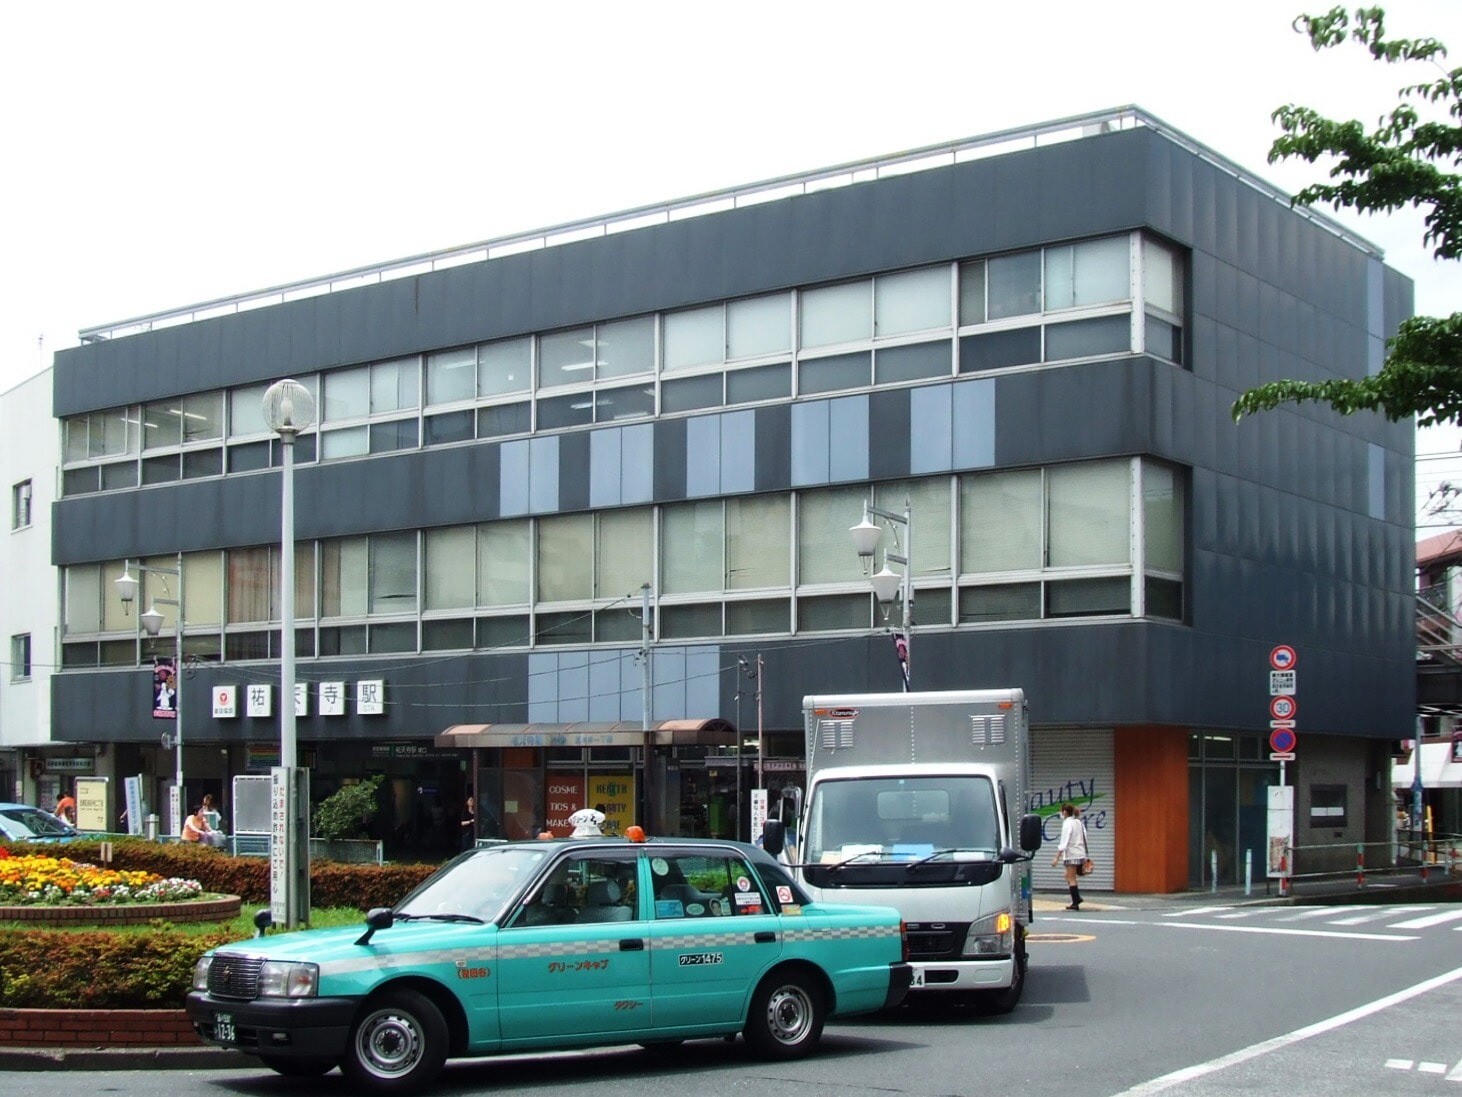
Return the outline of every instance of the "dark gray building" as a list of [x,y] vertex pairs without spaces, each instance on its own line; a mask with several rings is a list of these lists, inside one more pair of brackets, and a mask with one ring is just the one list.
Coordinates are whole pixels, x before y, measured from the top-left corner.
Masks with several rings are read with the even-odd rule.
[[[475,772],[487,831],[517,836],[588,802],[669,833],[743,833],[759,728],[766,785],[798,781],[803,694],[902,688],[895,646],[847,535],[866,501],[912,518],[908,550],[916,590],[910,668],[915,689],[1024,687],[1036,729],[1037,807],[1082,802],[1109,887],[1169,891],[1218,873],[1235,879],[1249,850],[1263,873],[1266,789],[1279,778],[1270,745],[1272,648],[1295,649],[1296,844],[1385,839],[1391,824],[1388,741],[1409,735],[1414,716],[1413,427],[1304,405],[1233,423],[1235,396],[1269,378],[1364,377],[1411,306],[1411,287],[1372,246],[1143,112],[1128,109],[851,165],[94,330],[55,360],[54,413],[64,430],[63,497],[54,510],[54,559],[63,574],[63,665],[51,691],[56,739],[111,744],[116,773],[172,774],[150,705],[151,657],[173,651],[172,621],[151,641],[111,592],[126,559],[185,573],[187,670],[181,688],[190,797],[277,756],[279,454],[259,411],[265,385],[292,375],[318,395],[320,428],[301,439],[296,485],[300,677],[309,687],[299,731],[318,794],[370,771],[388,776],[382,835],[403,848],[455,842],[458,807]],[[653,751],[648,782],[642,766],[642,584],[649,584]],[[472,753],[436,744],[453,725],[478,725]]]

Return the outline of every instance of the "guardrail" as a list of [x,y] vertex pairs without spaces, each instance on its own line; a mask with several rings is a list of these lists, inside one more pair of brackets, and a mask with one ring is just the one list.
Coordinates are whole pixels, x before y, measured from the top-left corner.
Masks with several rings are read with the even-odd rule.
[[1357,889],[1364,888],[1372,877],[1419,874],[1423,882],[1434,876],[1440,878],[1462,874],[1462,835],[1430,835],[1415,831],[1400,831],[1392,841],[1379,843],[1340,843],[1291,847],[1292,869],[1289,880],[1312,880],[1353,878]]

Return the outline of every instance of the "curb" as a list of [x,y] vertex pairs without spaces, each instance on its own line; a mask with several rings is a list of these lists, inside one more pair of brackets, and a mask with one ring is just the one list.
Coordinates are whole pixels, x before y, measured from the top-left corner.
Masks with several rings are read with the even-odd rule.
[[193,1048],[49,1049],[0,1048],[0,1071],[33,1072],[61,1069],[100,1071],[245,1069],[262,1066],[258,1059],[242,1052],[210,1047]]

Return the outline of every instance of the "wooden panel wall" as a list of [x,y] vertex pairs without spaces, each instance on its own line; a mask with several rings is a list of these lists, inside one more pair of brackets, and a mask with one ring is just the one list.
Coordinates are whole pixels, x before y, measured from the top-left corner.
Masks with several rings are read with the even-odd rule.
[[1114,734],[1115,796],[1121,807],[1121,823],[1115,837],[1114,890],[1120,893],[1170,893],[1185,890],[1188,885],[1189,779],[1188,754],[1189,731],[1185,728],[1146,726],[1118,726]]

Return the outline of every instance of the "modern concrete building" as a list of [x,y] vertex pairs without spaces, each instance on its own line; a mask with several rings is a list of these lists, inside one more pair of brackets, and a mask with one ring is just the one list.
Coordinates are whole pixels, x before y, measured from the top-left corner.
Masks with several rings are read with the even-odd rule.
[[[1390,840],[1389,742],[1407,736],[1415,718],[1412,427],[1305,405],[1233,423],[1234,397],[1269,378],[1360,377],[1380,366],[1386,338],[1411,311],[1411,287],[1371,245],[1142,111],[1129,108],[810,173],[97,328],[54,360],[54,414],[64,435],[63,497],[54,508],[53,560],[63,571],[62,671],[51,683],[55,739],[109,745],[116,774],[173,772],[153,715],[151,661],[174,650],[170,610],[158,641],[145,636],[112,591],[126,561],[184,574],[186,661],[179,694],[189,798],[278,757],[280,455],[259,410],[268,383],[294,376],[317,395],[320,427],[300,439],[296,531],[301,740],[317,796],[371,771],[389,779],[380,832],[398,849],[454,846],[465,788],[476,776],[484,831],[518,836],[587,802],[668,833],[744,833],[749,788],[799,781],[802,695],[845,691],[915,689],[1021,686],[1030,696],[1040,806],[1083,803],[1106,887],[1145,892],[1240,875],[1246,850],[1263,874],[1271,721],[1294,718],[1297,844]],[[883,552],[909,558],[916,595],[905,665],[847,537],[867,502],[893,515]],[[147,572],[142,602],[169,593]]]

